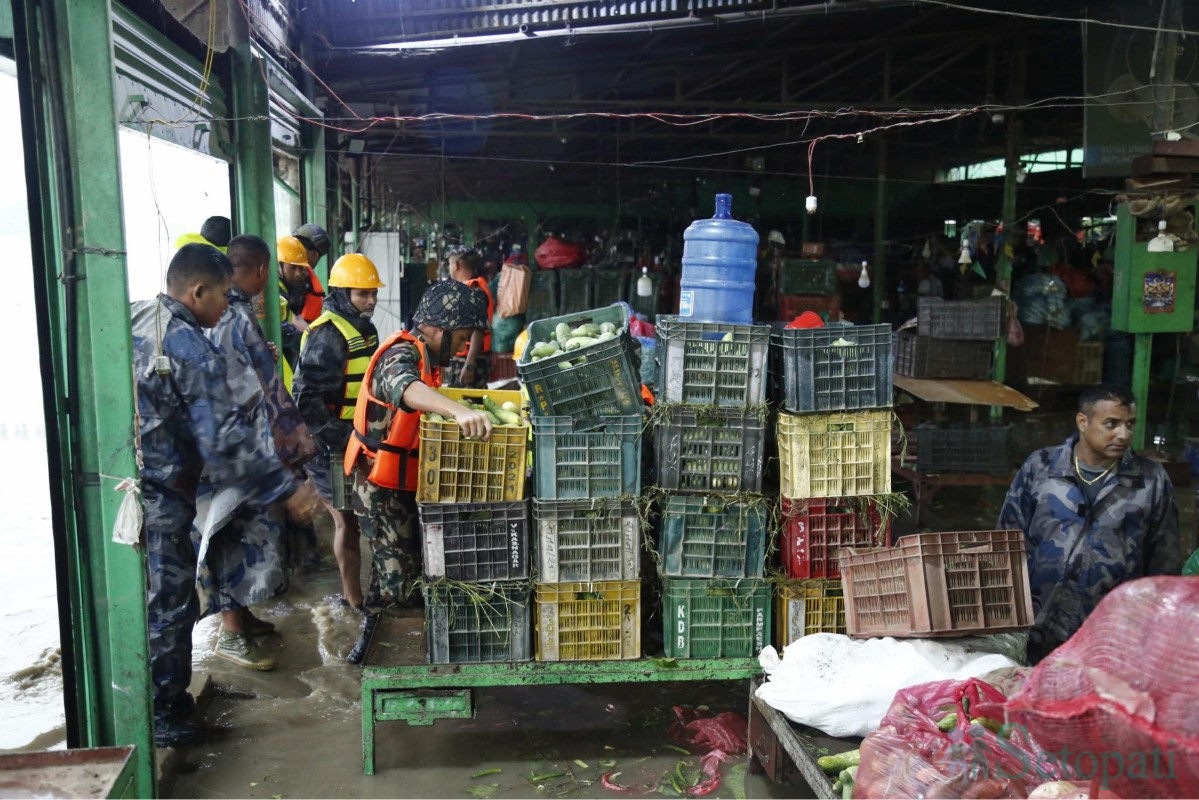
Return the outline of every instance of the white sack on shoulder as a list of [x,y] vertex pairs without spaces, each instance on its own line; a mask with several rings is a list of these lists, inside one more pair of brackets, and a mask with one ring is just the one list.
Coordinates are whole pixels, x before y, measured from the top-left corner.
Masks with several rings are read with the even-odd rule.
[[844,635],[823,633],[802,637],[786,647],[781,660],[773,647],[766,647],[758,657],[768,679],[755,694],[794,722],[816,728],[833,737],[863,737],[877,728],[900,688],[946,679],[960,680],[1019,665],[1005,656],[980,652],[957,643],[933,640],[881,638],[856,640]]

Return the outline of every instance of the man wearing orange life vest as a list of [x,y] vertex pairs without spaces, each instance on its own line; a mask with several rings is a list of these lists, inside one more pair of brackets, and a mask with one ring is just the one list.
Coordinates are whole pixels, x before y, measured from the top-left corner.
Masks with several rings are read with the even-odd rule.
[[352,434],[344,459],[346,474],[354,478],[354,508],[361,530],[372,546],[371,578],[364,599],[364,619],[360,639],[346,659],[352,664],[362,663],[381,614],[389,606],[416,603],[410,596],[421,570],[415,494],[419,472],[419,421],[421,412],[437,413],[458,423],[467,439],[487,440],[492,430],[486,414],[466,408],[435,391],[441,383],[441,369],[475,332],[488,330],[486,299],[480,293],[457,281],[440,281],[429,286],[413,314],[413,329],[396,333],[378,349],[367,367],[355,409]]
[[[469,341],[469,346],[460,349],[448,365],[442,384],[451,387],[476,388],[486,388],[490,371],[491,336],[489,332],[475,330]],[[483,293],[486,298],[487,321],[491,320],[495,311],[495,302],[486,280],[478,275],[478,266],[475,252],[465,248],[458,248],[450,252],[448,260],[450,278]]]
[[323,311],[323,302],[326,295],[320,280],[316,274],[315,269],[320,260],[330,252],[329,237],[323,228],[315,223],[304,223],[295,229],[292,235],[304,245],[306,251],[308,288],[302,309],[297,313],[307,324],[315,321]]

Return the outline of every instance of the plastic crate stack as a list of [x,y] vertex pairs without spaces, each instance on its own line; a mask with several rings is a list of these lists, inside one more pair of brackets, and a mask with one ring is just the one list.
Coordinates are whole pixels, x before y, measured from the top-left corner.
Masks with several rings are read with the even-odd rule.
[[[950,301],[922,296],[918,301],[917,330],[897,332],[895,343],[895,373],[917,378],[989,380],[991,376],[994,345],[1005,330],[1006,298],[992,297],[979,300]],[[919,426],[909,440],[916,453],[916,469],[922,473],[981,473],[1004,474],[1010,471],[1009,454],[1010,426],[944,426]]]
[[774,330],[772,344],[781,379],[775,385],[781,405],[777,430],[780,472],[783,568],[788,580],[777,583],[776,644],[782,648],[803,635],[821,632],[845,633],[846,625],[838,555],[842,548],[876,548],[890,545],[890,520],[876,497],[890,492],[892,378],[891,367],[892,334],[889,325],[831,325],[820,328]]
[[676,317],[659,316],[657,326],[658,386],[655,437],[662,520],[660,541],[665,655],[678,658],[754,657],[769,641],[771,609],[769,584],[763,577],[765,549],[769,531],[769,504],[761,494],[768,419],[766,400],[770,326],[685,322]]
[[[437,421],[424,415],[420,423],[420,475],[417,492],[426,585],[423,590],[425,604],[427,656],[430,663],[526,661],[531,659],[532,602],[529,580],[530,549],[529,516],[525,490],[528,426],[498,426],[487,442],[465,440],[457,423]],[[459,389],[438,390],[452,400],[491,398],[497,404],[522,402],[518,391]]]
[[[533,433],[535,551],[536,659],[546,661],[637,659],[641,654],[640,514],[637,501],[641,491],[641,450],[644,410],[626,312],[620,304],[534,322],[529,328],[529,343],[517,366],[531,400]],[[531,352],[537,343],[551,341],[560,322],[574,329],[584,324],[608,322],[623,330],[616,338],[533,362]]]
[[826,321],[836,321],[840,319],[840,304],[839,287],[836,271],[836,262],[830,260],[788,259],[780,263],[778,269],[778,290],[777,297],[778,319],[788,322],[808,310],[818,314]]

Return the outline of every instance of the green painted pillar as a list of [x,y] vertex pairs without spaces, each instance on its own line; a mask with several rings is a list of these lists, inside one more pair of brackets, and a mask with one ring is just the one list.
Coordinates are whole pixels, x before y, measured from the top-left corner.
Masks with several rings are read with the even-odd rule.
[[[1018,151],[1021,127],[1019,121],[1012,119],[1009,124],[1006,154],[1006,165],[1001,216],[1004,234],[1004,246],[997,255],[996,270],[997,284],[1003,284],[1005,292],[1011,293],[1012,257],[1014,250],[1015,223],[1019,166]],[[1001,337],[995,342],[993,377],[997,383],[1004,383],[1006,375],[1006,331],[1001,331]],[[991,406],[990,415],[994,421],[1002,418],[1003,409],[999,406]]]
[[875,229],[873,259],[873,321],[876,325],[884,322],[884,305],[887,299],[886,284],[886,217],[887,209],[886,192],[887,148],[886,141],[881,138],[877,142],[878,172],[876,181],[875,214]]
[[304,124],[304,135],[307,146],[307,153],[303,160],[303,182],[304,186],[303,209],[303,220],[316,222],[324,227],[330,238],[330,250],[326,258],[322,259],[317,268],[318,277],[326,284],[329,269],[340,253],[340,243],[337,239],[337,221],[330,212],[327,193],[327,184],[324,129],[316,125]]
[[65,618],[63,650],[74,662],[64,669],[64,695],[68,708],[70,746],[136,745],[135,795],[152,797],[156,793],[145,592],[145,562],[141,548],[113,542],[113,530],[124,494],[113,490],[122,479],[137,476],[130,320],[123,229],[110,5],[105,0],[83,3],[45,3],[34,0],[17,0],[12,4],[27,163],[37,166],[27,177],[37,283],[39,342],[43,366],[42,383],[47,402],[48,441],[61,445],[50,454],[53,468],[60,458],[62,469],[52,484],[61,617]]
[[[234,115],[234,157],[233,170],[235,187],[236,228],[238,233],[248,233],[260,236],[273,246],[278,234],[275,229],[273,157],[269,118],[269,98],[258,59],[247,42],[230,50],[232,61],[232,96]],[[263,293],[264,308],[266,316],[264,328],[268,337],[277,344],[281,344],[281,322],[279,312],[277,262],[273,258],[270,265],[270,275]]]
[[1135,399],[1138,422],[1134,429],[1132,447],[1136,450],[1143,449],[1145,440],[1145,433],[1148,426],[1148,391],[1150,375],[1153,333],[1136,333],[1134,337],[1134,346],[1132,380],[1132,392]]

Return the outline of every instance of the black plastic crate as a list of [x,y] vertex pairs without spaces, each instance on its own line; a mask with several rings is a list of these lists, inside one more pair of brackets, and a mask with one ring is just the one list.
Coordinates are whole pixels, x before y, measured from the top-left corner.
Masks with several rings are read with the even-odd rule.
[[593,269],[558,269],[559,298],[558,309],[558,315],[573,314],[587,310],[600,305],[593,302]]
[[529,323],[557,316],[559,307],[558,284],[558,272],[554,270],[532,269],[529,295],[526,312],[526,319]]
[[779,293],[785,295],[813,295],[832,296],[838,294],[839,289],[836,274],[836,263],[828,260],[789,259],[782,262],[779,268]]
[[527,502],[494,503],[492,504],[444,503],[418,505],[423,539],[424,570],[426,575],[466,582],[487,582],[528,579],[530,566],[529,512]]
[[916,428],[917,471],[925,474],[952,473],[1007,474],[1013,470],[1009,455],[1012,426],[939,427],[931,425]]
[[895,333],[895,373],[915,378],[932,379],[966,379],[985,380],[990,378],[992,373],[993,341],[940,339],[917,335],[915,331],[906,330]]
[[531,587],[526,583],[496,583],[485,586],[474,587],[470,592],[459,586],[436,584],[423,588],[426,615],[425,630],[428,662],[437,664],[528,661],[533,659],[532,636],[533,625]]
[[708,493],[759,493],[762,487],[766,432],[768,427],[767,419],[756,410],[722,409],[699,410],[680,406],[668,407],[657,420],[655,426],[655,441],[658,469],[658,486],[669,491]]
[[674,316],[660,316],[656,327],[658,376],[655,384],[659,402],[738,407],[763,404],[766,399],[770,326],[695,322],[684,321]]
[[950,301],[932,297],[919,297],[918,302],[918,334],[923,337],[963,340],[996,340],[1002,335],[1005,316],[1005,297],[992,297],[980,300]]
[[832,325],[821,328],[775,330],[771,342],[779,351],[782,376],[780,399],[785,409],[798,413],[824,413],[892,407],[892,332],[889,324],[864,326]]
[[628,280],[628,271],[616,269],[598,269],[593,271],[592,286],[592,306],[597,307],[607,306],[626,299]]

